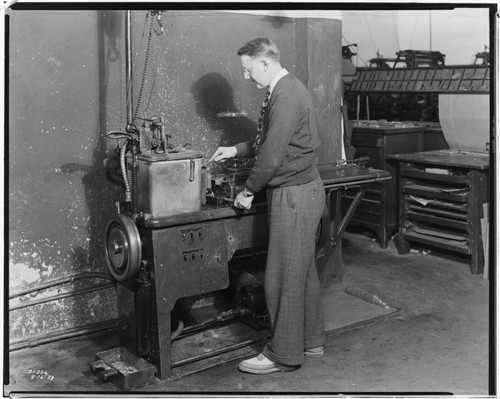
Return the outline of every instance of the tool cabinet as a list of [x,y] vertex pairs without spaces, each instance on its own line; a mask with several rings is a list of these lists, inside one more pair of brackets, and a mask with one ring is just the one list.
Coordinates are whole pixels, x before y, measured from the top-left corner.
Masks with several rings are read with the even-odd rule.
[[483,273],[485,254],[483,248],[483,239],[481,229],[481,220],[483,216],[483,205],[488,203],[489,181],[489,158],[487,154],[483,154],[457,150],[440,150],[394,155],[390,157],[399,163],[399,231],[395,241],[399,254],[407,254],[412,246],[427,248],[434,248],[465,256],[470,259],[470,269],[473,274]]
[[[425,128],[420,126],[396,127],[401,124],[393,125],[389,122],[387,127],[381,126],[353,126],[352,143],[356,150],[356,158],[368,157],[367,166],[388,171],[392,179],[370,185],[350,222],[350,226],[360,226],[373,232],[378,236],[381,248],[386,248],[391,237],[398,227],[398,208],[397,170],[393,163],[388,162],[388,155],[420,151],[423,151],[423,135]],[[352,201],[354,193],[348,190],[345,195],[346,199],[344,207]]]

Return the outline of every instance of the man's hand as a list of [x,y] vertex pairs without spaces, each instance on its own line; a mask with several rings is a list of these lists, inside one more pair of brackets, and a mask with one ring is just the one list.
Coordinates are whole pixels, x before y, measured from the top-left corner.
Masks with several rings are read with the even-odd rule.
[[241,209],[249,209],[251,208],[254,197],[253,195],[249,196],[245,196],[244,192],[243,191],[239,193],[235,199],[234,204],[235,207]]
[[237,150],[235,146],[231,146],[233,147],[219,147],[214,153],[208,162],[214,161],[218,162],[222,160],[235,157],[237,153]]

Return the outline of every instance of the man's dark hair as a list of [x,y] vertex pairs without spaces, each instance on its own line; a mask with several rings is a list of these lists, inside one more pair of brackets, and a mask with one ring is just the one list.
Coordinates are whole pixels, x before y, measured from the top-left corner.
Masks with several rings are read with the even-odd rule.
[[246,43],[239,49],[237,53],[239,56],[246,55],[253,58],[260,57],[266,57],[274,60],[279,62],[280,58],[280,53],[278,48],[274,42],[269,39],[265,38],[256,38]]

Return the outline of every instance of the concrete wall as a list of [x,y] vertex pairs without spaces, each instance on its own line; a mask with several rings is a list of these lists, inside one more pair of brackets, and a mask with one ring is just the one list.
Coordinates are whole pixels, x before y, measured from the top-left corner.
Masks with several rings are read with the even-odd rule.
[[[102,170],[102,162],[106,154],[106,120],[100,118],[103,114],[110,123],[119,124],[121,120],[120,109],[106,110],[103,102],[102,86],[106,79],[103,75],[105,69],[101,41],[103,37],[102,25],[95,11],[21,11],[10,13],[9,62],[8,147],[9,229],[9,287],[11,295],[20,290],[37,287],[54,280],[87,271],[105,271],[102,254],[101,233],[107,214],[112,211],[117,192],[114,186],[109,184]],[[14,310],[9,313],[10,338],[23,338],[66,328],[94,323],[116,317],[116,307],[113,289],[106,289]],[[10,300],[10,306],[28,303],[42,298],[109,282],[101,279],[83,279]],[[119,97],[120,84],[116,78],[108,90]],[[118,67],[120,59],[112,65]]]
[[[115,203],[119,198],[118,188],[106,177],[103,161],[113,154],[116,142],[106,138],[106,132],[124,129],[126,122],[126,102],[124,28],[124,11],[52,10],[9,10],[8,99],[8,180],[9,200],[8,253],[9,257],[8,278],[10,295],[29,289],[34,291],[11,299],[8,304],[18,308],[8,313],[11,342],[18,342],[52,332],[116,319],[116,297],[114,287],[100,275],[89,275],[42,290],[46,284],[83,273],[107,273],[102,244],[107,217],[115,212]],[[163,35],[152,34],[146,74],[141,88],[149,28],[145,11],[133,11],[132,17],[134,101],[142,94],[137,116],[147,118],[156,115],[164,115],[167,131],[175,145],[190,144],[207,157],[220,145],[229,145],[253,136],[263,93],[244,80],[236,50],[247,40],[264,35],[276,41],[282,52],[282,64],[307,84],[317,106],[323,140],[320,156],[322,162],[332,161],[340,156],[339,82],[340,78],[341,24],[339,20],[297,19],[203,11],[169,11],[162,14]],[[246,118],[220,120],[216,115],[219,111],[243,111],[249,113]],[[76,290],[96,287],[95,291],[69,295]],[[44,298],[61,294],[69,296],[44,302]]]

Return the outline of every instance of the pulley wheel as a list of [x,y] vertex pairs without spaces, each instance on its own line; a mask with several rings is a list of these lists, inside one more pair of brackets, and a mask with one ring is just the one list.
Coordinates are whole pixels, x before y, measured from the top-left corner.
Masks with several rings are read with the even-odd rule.
[[117,281],[122,282],[135,276],[139,270],[142,254],[140,236],[136,225],[132,218],[126,215],[118,214],[109,219],[106,227],[105,236],[105,256],[109,271]]

